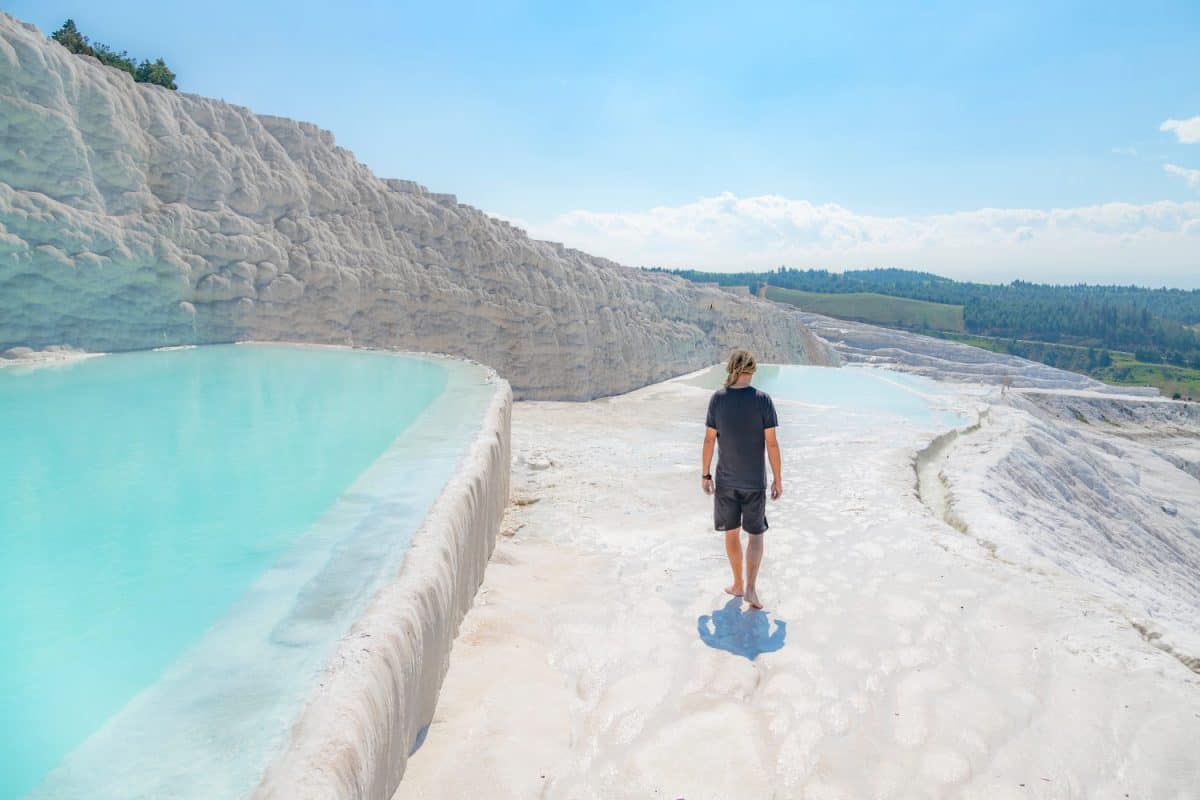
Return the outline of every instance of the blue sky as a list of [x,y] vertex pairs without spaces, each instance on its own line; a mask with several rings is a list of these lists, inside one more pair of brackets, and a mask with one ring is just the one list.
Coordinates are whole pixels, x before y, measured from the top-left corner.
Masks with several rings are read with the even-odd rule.
[[[959,277],[1144,280],[1200,286],[1200,171],[1200,146],[1161,125],[1200,117],[1200,3],[1001,3],[841,4],[835,9],[800,4],[566,3],[205,2],[159,4],[38,0],[4,3],[4,9],[49,31],[71,16],[88,36],[139,56],[163,55],[179,74],[181,89],[320,124],[381,176],[411,178],[551,237],[633,263],[693,264],[720,269],[788,263],[798,266],[929,266]],[[1129,252],[1113,257],[1110,241],[1072,241],[1050,209],[1102,209],[1120,203],[1122,225],[1135,225],[1151,207],[1151,230],[1121,229]],[[1009,219],[988,237],[969,239],[980,209],[1032,209],[1048,215],[1029,227]],[[1112,209],[1086,230],[1112,233]]]

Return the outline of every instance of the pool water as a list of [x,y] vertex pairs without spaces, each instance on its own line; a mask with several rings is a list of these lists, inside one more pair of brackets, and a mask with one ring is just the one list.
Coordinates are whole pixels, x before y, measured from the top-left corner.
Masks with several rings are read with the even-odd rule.
[[[922,429],[950,428],[962,423],[964,418],[954,407],[954,393],[951,388],[928,378],[884,369],[852,366],[836,368],[801,365],[759,365],[751,384],[769,394],[773,399],[799,403],[822,411],[823,424],[844,429],[875,428],[888,419],[904,420]],[[719,365],[692,376],[688,381],[695,385],[715,389],[721,387],[726,373]]]
[[300,703],[336,643],[387,575],[397,569],[409,540],[473,436],[492,393],[483,368],[446,360],[322,348],[232,345],[98,357],[56,366],[0,370],[0,797],[48,796],[154,797],[228,797],[246,793],[282,741]]

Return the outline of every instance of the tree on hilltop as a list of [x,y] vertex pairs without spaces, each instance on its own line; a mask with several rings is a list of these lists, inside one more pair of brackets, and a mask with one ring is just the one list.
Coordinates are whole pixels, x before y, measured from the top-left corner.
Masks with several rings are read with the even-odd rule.
[[126,72],[137,82],[154,84],[173,90],[177,89],[175,73],[168,68],[163,58],[158,58],[152,62],[144,58],[139,65],[126,51],[117,51],[102,43],[92,44],[87,37],[79,31],[73,19],[69,19],[49,37],[74,54],[96,57],[103,64]]
[[137,68],[135,79],[140,82],[155,84],[173,90],[178,89],[175,82],[176,74],[168,68],[161,56],[153,62],[144,59]]
[[94,56],[95,52],[86,37],[79,32],[73,19],[67,19],[63,25],[51,35],[51,39],[57,42],[73,53],[85,55]]

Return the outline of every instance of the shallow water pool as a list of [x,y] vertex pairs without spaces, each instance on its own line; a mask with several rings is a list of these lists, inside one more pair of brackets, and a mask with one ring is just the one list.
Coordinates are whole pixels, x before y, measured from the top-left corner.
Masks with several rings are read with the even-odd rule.
[[[777,399],[803,404],[824,411],[823,418],[828,424],[843,427],[875,427],[889,419],[903,419],[922,428],[938,429],[954,427],[963,421],[963,416],[954,409],[954,393],[951,388],[928,378],[884,369],[848,366],[836,368],[804,365],[760,365],[751,384]],[[694,385],[715,389],[721,386],[726,374],[723,367],[717,366],[688,378]]]
[[409,541],[481,422],[493,389],[481,367],[447,360],[323,348],[233,345],[98,357],[59,366],[0,369],[0,717],[0,797],[155,797],[236,797],[252,788],[335,645],[385,578],[397,570]]

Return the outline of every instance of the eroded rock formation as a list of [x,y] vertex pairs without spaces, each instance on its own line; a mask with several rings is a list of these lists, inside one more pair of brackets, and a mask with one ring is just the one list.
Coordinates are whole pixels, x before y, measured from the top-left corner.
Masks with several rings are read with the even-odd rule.
[[819,362],[836,357],[786,308],[626,267],[554,243],[535,241],[509,224],[408,181],[379,179],[326,132],[310,124],[260,114],[223,102],[135,83],[128,75],[66,51],[35,28],[0,13],[0,349],[65,345],[93,352],[252,339],[348,344],[464,355],[493,366],[510,380],[516,397],[579,399],[617,393],[719,360],[730,346],[749,346],[766,361]]

